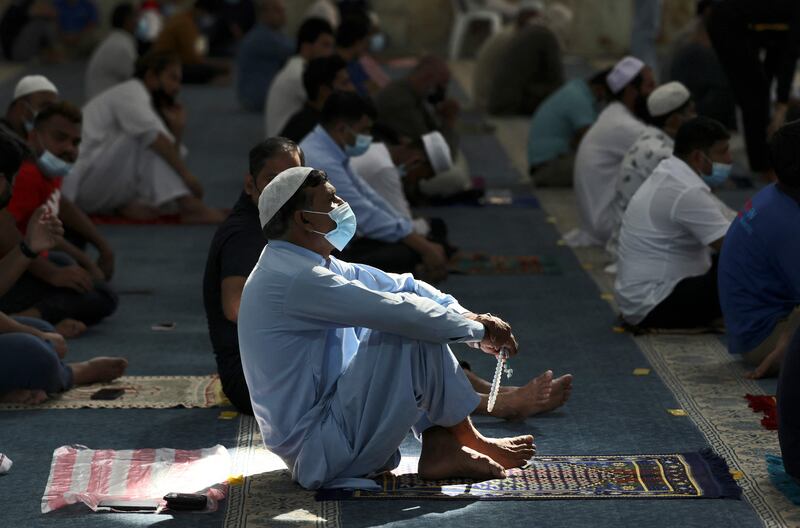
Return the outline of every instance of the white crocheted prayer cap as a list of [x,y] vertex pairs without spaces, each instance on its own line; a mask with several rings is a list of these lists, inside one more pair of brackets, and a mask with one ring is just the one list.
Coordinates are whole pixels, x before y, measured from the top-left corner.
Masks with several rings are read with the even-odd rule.
[[606,78],[606,81],[612,93],[616,94],[635,78],[641,71],[645,65],[641,60],[631,56],[626,56],[616,64]]
[[666,115],[681,107],[690,99],[691,95],[688,89],[681,83],[677,81],[673,81],[657,87],[650,95],[647,100],[647,108],[651,116],[657,117]]
[[20,79],[15,88],[13,98],[15,101],[20,98],[38,92],[51,92],[58,95],[58,91],[55,85],[48,79],[41,75],[29,75]]
[[258,204],[260,223],[263,228],[289,199],[296,193],[308,176],[314,169],[309,167],[293,167],[282,172],[275,177],[264,189],[259,197]]

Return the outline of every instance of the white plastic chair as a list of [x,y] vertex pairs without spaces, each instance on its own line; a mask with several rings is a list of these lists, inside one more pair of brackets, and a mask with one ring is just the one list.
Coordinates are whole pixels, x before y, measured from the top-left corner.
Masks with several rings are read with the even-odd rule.
[[493,35],[502,30],[502,18],[501,14],[478,5],[474,0],[452,0],[454,16],[453,26],[450,38],[449,49],[449,56],[451,60],[455,60],[459,57],[464,38],[469,27],[475,22],[489,22],[491,34]]

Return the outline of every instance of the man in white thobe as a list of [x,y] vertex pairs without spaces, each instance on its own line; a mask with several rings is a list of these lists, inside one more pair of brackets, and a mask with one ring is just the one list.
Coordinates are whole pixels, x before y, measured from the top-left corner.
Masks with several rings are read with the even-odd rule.
[[185,152],[181,140],[186,118],[185,110],[176,100],[181,81],[181,66],[177,57],[167,52],[151,52],[137,62],[135,77],[102,93],[84,106],[81,153],[63,190],[64,195],[89,214],[113,214],[136,220],[150,219],[166,213],[179,213],[182,223],[219,223],[225,218],[222,213],[205,205],[200,198],[204,192],[201,183],[189,170],[183,159]]
[[138,10],[130,3],[124,3],[115,7],[111,18],[112,30],[93,52],[88,64],[85,76],[85,89],[87,101],[109,88],[130,79],[133,75],[136,60],[138,56],[137,43],[134,36],[139,20]]
[[612,203],[615,193],[615,182],[622,160],[628,150],[645,129],[643,118],[647,115],[646,100],[656,86],[651,69],[639,60],[632,57],[626,57],[616,64],[606,79],[614,99],[602,112],[583,138],[577,151],[574,172],[574,186],[581,224],[580,229],[569,233],[564,237],[571,246],[605,245],[611,236],[613,225]]
[[447,344],[461,342],[479,343],[482,350],[496,355],[504,348],[513,356],[518,347],[508,324],[493,316],[471,314],[454,299],[410,275],[389,274],[372,267],[346,263],[329,255],[334,248],[342,250],[356,230],[355,216],[321,172],[304,166],[283,171],[266,186],[259,199],[259,217],[269,242],[246,283],[239,310],[238,331],[242,362],[255,414],[267,448],[281,457],[290,469],[295,480],[305,488],[336,487],[377,488],[377,484],[367,478],[399,465],[399,446],[412,426],[423,441],[418,473],[424,478],[436,479],[460,476],[482,479],[505,477],[504,469],[523,466],[535,450],[531,436],[502,439],[488,439],[476,431],[467,417],[480,403]]

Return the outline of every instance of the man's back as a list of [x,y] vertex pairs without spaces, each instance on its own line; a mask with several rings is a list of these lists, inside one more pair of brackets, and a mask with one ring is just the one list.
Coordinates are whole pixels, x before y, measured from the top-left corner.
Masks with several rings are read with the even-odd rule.
[[661,162],[652,174],[639,188],[631,200],[623,217],[618,249],[618,272],[615,284],[615,293],[621,311],[629,323],[636,324],[655,306],[667,297],[677,283],[684,278],[703,275],[711,267],[711,250],[709,245],[725,236],[729,222],[722,212],[718,201],[713,198],[708,187],[685,162],[674,156]]
[[530,115],[543,100],[563,83],[563,69],[559,43],[553,32],[546,27],[538,25],[533,25],[517,31],[502,54],[498,58],[498,62],[490,88],[487,104],[489,112],[501,114],[521,114]]
[[200,38],[200,32],[194,20],[192,11],[177,13],[168,19],[153,46],[154,51],[170,51],[178,54],[182,64],[198,64],[201,60],[198,42]]
[[597,113],[594,97],[586,81],[582,79],[574,79],[569,81],[543,101],[535,111],[531,120],[528,143],[528,157],[529,165],[536,166],[568,152],[578,131],[593,124],[597,118]]
[[266,95],[266,137],[272,137],[278,135],[295,113],[301,110],[307,99],[307,96],[302,79],[305,62],[301,56],[297,55],[288,60],[284,66],[276,75]]
[[800,206],[796,199],[783,192],[775,185],[769,185],[747,202],[728,232],[720,257],[719,268],[720,300],[729,336],[729,349],[731,353],[743,353],[753,349],[771,333],[777,321],[787,316],[800,302],[800,272],[797,267],[800,250],[796,227],[800,221]]
[[258,24],[247,33],[240,43],[236,61],[237,65],[237,92],[240,102],[247,108],[253,110],[262,110],[267,96],[267,92],[275,76],[292,53],[292,43],[288,37],[277,31],[273,30],[262,24]]
[[582,227],[600,242],[605,243],[611,234],[611,203],[614,197],[616,177],[624,156],[640,134],[644,131],[645,125],[635,117],[622,103],[616,101],[609,104],[586,134],[581,142],[576,157],[574,177],[574,185],[580,213],[582,218]]
[[134,71],[134,66],[137,55],[136,44],[133,36],[123,30],[113,30],[95,50],[88,64],[85,79],[86,100],[88,101],[103,91],[117,84],[130,79]]

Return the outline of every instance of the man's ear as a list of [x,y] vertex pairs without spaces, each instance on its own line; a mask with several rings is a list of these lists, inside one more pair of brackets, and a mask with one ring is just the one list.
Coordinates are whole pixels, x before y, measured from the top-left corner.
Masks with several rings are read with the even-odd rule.
[[296,212],[295,210],[293,217],[295,222],[299,225],[301,225],[309,223],[307,219],[305,217],[302,211],[298,210]]

